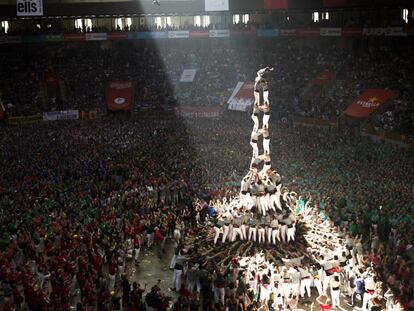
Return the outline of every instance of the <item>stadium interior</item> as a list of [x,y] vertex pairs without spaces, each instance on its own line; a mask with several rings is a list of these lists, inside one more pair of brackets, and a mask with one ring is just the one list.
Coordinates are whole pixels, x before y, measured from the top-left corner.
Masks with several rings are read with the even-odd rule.
[[414,310],[414,0],[57,0],[0,0],[0,235],[0,310],[100,310],[248,311],[299,310]]

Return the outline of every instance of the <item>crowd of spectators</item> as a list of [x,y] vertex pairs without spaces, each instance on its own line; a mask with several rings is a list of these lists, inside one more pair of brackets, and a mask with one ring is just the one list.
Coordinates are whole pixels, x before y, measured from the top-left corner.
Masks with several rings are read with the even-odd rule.
[[[22,49],[18,46],[0,51],[0,61],[4,69],[0,74],[3,104],[9,108],[10,115],[24,115],[59,109],[78,109],[82,110],[105,109],[105,81],[130,80],[135,81],[136,91],[135,102],[136,110],[143,106],[160,107],[179,105],[188,106],[224,106],[237,82],[252,80],[256,69],[265,64],[273,65],[277,70],[269,78],[275,112],[279,115],[297,115],[328,119],[335,119],[341,116],[345,108],[367,88],[387,88],[397,92],[397,97],[372,117],[373,123],[378,127],[408,134],[413,132],[413,113],[412,56],[407,48],[410,42],[393,41],[379,42],[352,48],[336,44],[332,45],[320,44],[316,41],[308,46],[302,46],[300,40],[285,39],[270,43],[256,38],[255,45],[247,47],[243,42],[236,42],[231,46],[206,41],[200,42],[188,41],[175,44],[168,42],[142,41],[138,44],[127,42],[96,43],[39,45],[36,49]],[[60,77],[60,88],[58,94],[50,95],[42,76],[46,70],[53,70]],[[334,73],[334,77],[324,86],[312,85],[312,81],[324,70]],[[195,80],[191,83],[180,83],[180,77],[184,69],[197,69]]]
[[[163,256],[163,244],[178,228],[182,235],[193,234],[197,228],[197,213],[195,201],[200,196],[220,199],[238,194],[240,181],[250,157],[250,146],[239,142],[249,140],[250,134],[246,124],[252,122],[244,115],[228,115],[212,120],[179,120],[170,116],[147,116],[139,118],[110,118],[88,121],[64,121],[5,128],[1,137],[0,156],[1,255],[1,282],[4,295],[4,311],[27,304],[30,310],[44,310],[46,303],[54,310],[68,310],[72,301],[79,301],[79,310],[88,305],[98,305],[101,310],[116,309],[120,302],[134,310],[142,310],[144,289],[135,284],[131,288],[127,263],[134,257],[138,262],[140,249],[156,248],[158,256]],[[315,129],[310,131],[301,127],[273,130],[271,147],[273,166],[282,176],[283,183],[309,201],[316,210],[361,239],[363,255],[369,254],[373,240],[377,240],[375,259],[388,286],[394,288],[401,304],[412,305],[413,294],[412,273],[412,241],[414,224],[412,198],[413,154],[389,145],[378,145],[347,132],[334,132]],[[146,302],[159,311],[168,307],[168,297],[159,293],[158,287],[154,285]],[[373,224],[377,227],[376,236],[368,235]]]

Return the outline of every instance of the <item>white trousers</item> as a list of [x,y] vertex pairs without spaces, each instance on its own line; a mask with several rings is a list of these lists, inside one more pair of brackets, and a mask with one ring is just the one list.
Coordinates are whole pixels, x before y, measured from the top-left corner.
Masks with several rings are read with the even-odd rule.
[[269,125],[268,125],[270,117],[270,113],[265,113],[263,116],[263,128],[269,128]]
[[275,201],[274,202],[277,208],[281,211],[282,211],[281,200],[281,194],[278,190],[275,195],[275,199],[274,199]]
[[281,240],[284,242],[282,243],[286,243],[287,233],[287,226],[285,225],[281,225],[280,228],[280,232]]
[[300,292],[300,283],[292,283],[292,292],[297,296],[299,296]]
[[215,232],[214,243],[215,244],[216,244],[218,240],[221,233],[223,233],[223,232],[222,228],[214,227]]
[[256,234],[257,230],[256,227],[250,227],[249,232],[249,237],[248,239],[249,241],[252,240],[255,242],[256,242]]
[[363,296],[363,298],[362,311],[366,311],[369,310],[368,307],[368,303],[371,299],[373,295],[367,292],[365,292]]
[[302,279],[300,285],[300,295],[303,299],[305,295],[305,290],[307,293],[309,298],[311,298],[311,287],[312,279],[310,278],[306,278],[308,279]]
[[260,92],[258,92],[254,91],[254,102],[255,106],[257,103],[257,106],[260,102]]
[[264,217],[265,215],[266,217],[267,206],[268,204],[267,203],[266,196],[260,196],[258,202],[259,209]]
[[109,288],[112,292],[114,290],[116,275],[109,274]]
[[265,241],[265,229],[263,228],[259,228],[258,231],[258,242],[260,243],[264,243]]
[[263,142],[264,153],[270,154],[270,140],[269,138],[265,138],[264,137]]
[[240,236],[240,239],[243,240],[245,239],[245,235],[244,237],[243,232],[241,225],[239,228],[233,228],[233,232],[231,240],[233,243],[236,240],[237,236]]
[[276,238],[279,243],[280,241],[280,229],[278,228],[276,228],[272,230],[272,243],[275,244],[276,244]]
[[257,113],[256,115],[254,111],[252,115],[251,116],[251,117],[254,123],[253,131],[257,131],[259,128],[259,119]]
[[294,241],[295,239],[295,226],[291,227],[293,228],[287,228],[287,242]]
[[340,290],[331,290],[331,297],[332,303],[332,307],[335,308],[340,305]]
[[173,275],[172,288],[178,291],[181,287],[181,285],[182,279],[181,281],[183,271],[181,270],[174,269]]
[[319,296],[323,294],[322,283],[320,279],[314,279],[314,285],[316,288],[318,292],[318,294]]
[[264,104],[269,104],[269,91],[263,91],[263,98]]
[[137,261],[139,257],[140,252],[140,248],[134,248],[135,255],[134,256],[134,260]]
[[257,141],[255,142],[254,143],[251,139],[250,144],[253,150],[252,156],[252,160],[254,161],[258,155],[259,153],[259,151]]
[[266,228],[267,241],[269,244],[272,243],[272,230],[273,232],[272,228],[268,227],[269,228]]
[[227,236],[229,236],[230,226],[228,225],[223,225],[223,230],[222,243],[225,243]]
[[153,242],[153,236],[155,235],[151,234],[147,234],[147,247],[150,248],[152,246]]

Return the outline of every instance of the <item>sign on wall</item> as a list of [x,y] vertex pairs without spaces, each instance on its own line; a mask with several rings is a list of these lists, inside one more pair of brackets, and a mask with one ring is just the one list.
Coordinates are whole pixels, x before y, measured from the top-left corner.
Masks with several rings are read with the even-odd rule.
[[229,0],[205,0],[205,11],[228,11],[229,9]]
[[180,79],[180,82],[193,82],[196,74],[197,69],[184,69]]
[[17,16],[43,16],[43,4],[42,0],[17,0],[16,8],[17,10]]

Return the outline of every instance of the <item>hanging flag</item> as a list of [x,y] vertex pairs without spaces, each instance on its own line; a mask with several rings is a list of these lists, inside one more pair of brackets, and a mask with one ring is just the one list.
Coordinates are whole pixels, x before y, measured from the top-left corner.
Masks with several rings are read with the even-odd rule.
[[392,91],[384,89],[368,89],[358,98],[345,110],[345,114],[352,117],[365,118],[367,117],[377,109],[383,104],[396,95],[396,93]]
[[247,111],[254,103],[254,97],[253,93],[254,83],[252,82],[238,82],[233,92],[228,101],[228,109],[230,110],[241,111]]
[[6,111],[4,106],[2,102],[0,100],[0,120],[5,118]]
[[133,82],[129,81],[114,81],[110,82],[107,82],[106,87],[106,102],[108,110],[114,111],[121,110],[125,111],[130,110],[133,104],[134,96],[134,89]]

